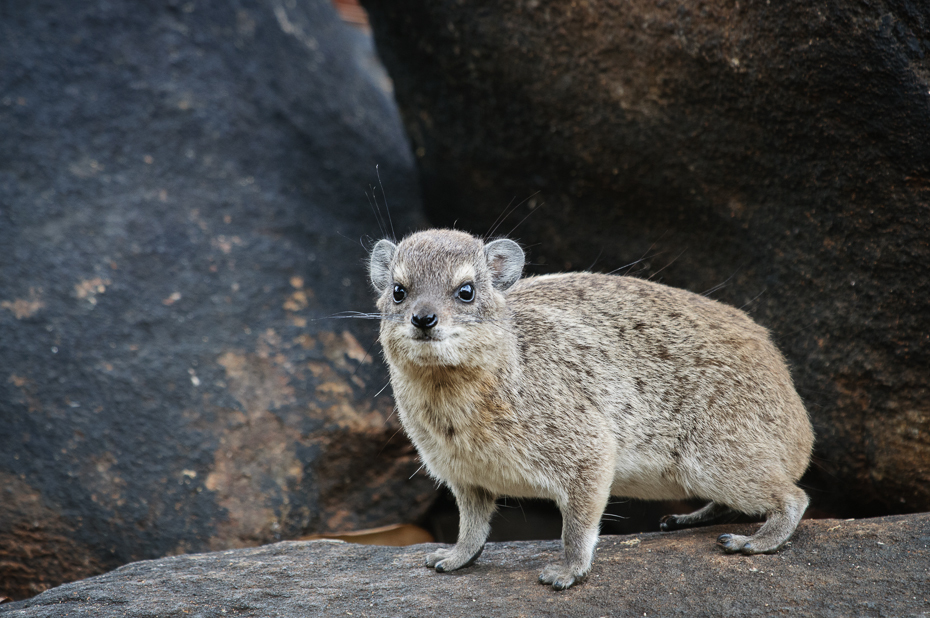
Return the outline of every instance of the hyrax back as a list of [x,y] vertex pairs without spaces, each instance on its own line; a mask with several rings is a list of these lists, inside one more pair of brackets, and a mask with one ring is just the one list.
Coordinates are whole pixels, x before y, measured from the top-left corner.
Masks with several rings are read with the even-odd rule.
[[717,540],[726,552],[775,552],[791,536],[809,501],[796,484],[808,465],[813,439],[810,423],[783,359],[764,330],[741,311],[689,292],[634,278],[586,273],[572,273],[520,279],[525,256],[517,244],[505,239],[488,243],[459,231],[431,230],[412,235],[397,245],[381,240],[371,254],[370,272],[382,318],[380,336],[402,422],[431,475],[450,486],[462,513],[458,544],[428,556],[427,565],[445,572],[471,564],[482,552],[497,496],[540,497],[555,500],[563,514],[564,562],[546,567],[539,580],[564,589],[589,571],[601,515],[610,495],[646,499],[704,498],[710,502],[696,513],[663,517],[663,530],[708,523],[732,511],[765,516],[767,522],[752,536],[723,535]]

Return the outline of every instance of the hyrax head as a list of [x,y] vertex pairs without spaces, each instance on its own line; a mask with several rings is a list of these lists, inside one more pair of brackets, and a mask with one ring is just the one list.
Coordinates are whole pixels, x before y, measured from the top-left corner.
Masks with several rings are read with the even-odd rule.
[[388,361],[393,364],[453,366],[483,364],[501,336],[503,327],[500,323],[506,312],[504,292],[519,280],[525,260],[522,249],[512,240],[502,239],[487,243],[466,233],[450,230],[429,230],[411,235],[396,245],[383,239],[375,245],[370,258],[370,278],[379,296],[377,302],[381,315],[381,340]]

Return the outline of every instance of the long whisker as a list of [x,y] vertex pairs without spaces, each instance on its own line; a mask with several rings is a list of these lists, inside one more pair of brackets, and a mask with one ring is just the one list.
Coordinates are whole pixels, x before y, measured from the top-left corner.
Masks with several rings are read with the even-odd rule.
[[[485,238],[490,238],[500,225],[502,225],[505,220],[522,205],[540,193],[540,190],[538,190],[530,195],[510,209],[508,213],[505,208],[505,215],[501,218],[499,217],[500,221],[495,223],[495,225],[491,228]],[[514,229],[520,225],[519,223]]]
[[602,245],[598,255],[588,268],[587,267],[586,271],[590,272],[600,258],[603,253],[604,249]]
[[681,251],[677,256],[662,268],[657,271],[649,276],[646,280],[650,280],[664,270],[670,266],[679,258],[680,258],[687,249],[687,248]]
[[[389,381],[371,398],[376,398],[387,389],[390,385],[390,381]],[[396,410],[396,407],[395,409],[389,416],[386,420],[390,419],[390,418]]]
[[727,279],[706,291],[701,293],[702,296],[707,296],[712,293],[721,289],[727,285],[739,272],[745,264],[738,267]]
[[516,229],[522,225],[531,215],[538,211],[542,209],[546,202],[541,202],[538,206],[534,208],[522,219],[518,223],[513,229],[508,232],[507,237],[510,237]]
[[378,338],[376,337],[369,346],[366,352],[361,361],[359,361],[354,370],[352,374],[351,378],[354,378],[358,371],[362,366],[366,358],[370,356],[372,348],[378,343]]
[[376,457],[381,455],[387,446],[390,442],[397,434],[401,432],[403,428],[401,427],[390,436],[384,444],[381,449],[378,453]]
[[497,217],[489,230],[485,235],[484,238],[489,238],[491,234],[495,230],[502,220],[502,218],[508,211],[515,200],[517,196],[514,196],[505,208],[501,212]]
[[376,165],[376,173],[380,186],[389,224],[391,229],[392,240],[396,243],[396,235],[393,227],[393,223],[391,218],[388,204],[386,196],[380,176],[379,165]]
[[407,479],[410,480],[418,473],[418,472],[424,468],[426,464],[424,463]]
[[384,421],[382,425],[383,428],[398,410],[397,406],[394,406],[391,413],[389,415]]
[[386,321],[399,322],[403,322],[403,319],[399,316],[368,315],[346,315],[342,316],[327,316],[319,318],[310,318],[310,321],[316,321],[334,319],[354,319]]
[[752,303],[764,294],[767,290],[767,288],[764,288],[760,293],[740,307],[740,311]]
[[[651,250],[655,247],[657,243],[661,241],[668,232],[668,229],[660,236],[661,237],[650,245],[650,246],[639,259],[625,266],[615,269],[606,274],[612,274],[622,269],[631,267],[641,262],[647,258]],[[655,256],[660,255],[664,252],[659,252],[651,257],[657,257]]]
[[[629,269],[636,265],[641,263],[646,260],[654,258],[664,254],[666,251],[660,251],[653,254],[649,256],[648,252],[639,259],[626,265],[620,267],[611,271],[606,274],[612,274],[624,269]],[[638,273],[648,267],[645,264],[640,270],[636,271]],[[624,275],[628,275],[628,271],[627,273],[623,273]]]
[[[372,198],[366,190],[365,195],[368,200],[373,213],[375,215],[377,223],[381,232],[381,236],[382,238],[386,236],[386,231],[382,222],[379,211],[376,206],[377,202],[375,198],[374,202],[373,204]],[[370,186],[372,190],[372,195],[374,192],[374,188]]]
[[318,318],[311,318],[311,321],[315,321],[329,319],[361,319],[380,320],[400,322],[404,321],[402,316],[387,314],[358,312],[354,311],[345,311],[330,315]]

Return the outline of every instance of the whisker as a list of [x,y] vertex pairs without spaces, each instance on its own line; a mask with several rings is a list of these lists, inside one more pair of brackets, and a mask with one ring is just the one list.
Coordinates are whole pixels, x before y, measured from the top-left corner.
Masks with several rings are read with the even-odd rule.
[[739,309],[741,310],[752,303],[764,294],[767,290],[767,288],[764,288],[760,293],[740,307]]
[[[390,385],[390,381],[389,381],[371,398],[376,398],[387,389]],[[391,415],[389,415],[388,420],[392,416],[394,412],[392,411]],[[396,407],[395,410],[396,412]]]
[[374,315],[370,316],[360,315],[349,315],[345,316],[327,316],[319,318],[311,318],[310,321],[315,321],[331,319],[364,319],[375,320],[398,321],[402,321],[389,316],[382,316]]
[[[639,259],[626,265],[609,272],[608,274],[612,274],[620,270],[629,269],[647,260],[653,259],[666,253],[666,251],[660,251],[653,254],[649,255],[647,250],[647,254],[645,254]],[[642,265],[644,266],[635,272],[637,273],[642,272],[648,268],[648,265]],[[635,273],[631,275],[629,272],[623,274],[623,276],[634,276]]]
[[424,463],[407,479],[410,480],[421,470],[424,468],[426,464]]
[[688,250],[684,249],[672,260],[668,264],[651,275],[646,280],[650,280],[657,275],[670,266]]
[[530,216],[542,208],[545,204],[545,202],[541,202],[538,206],[534,208],[522,219],[518,223],[513,229],[508,232],[507,237],[510,237],[516,229],[522,225]]
[[382,424],[382,427],[388,423],[388,422],[398,410],[397,406],[394,406],[391,413],[385,420]]
[[[655,247],[657,243],[661,241],[668,232],[667,229],[656,241],[652,243],[648,249],[644,253],[641,258],[625,266],[622,266],[606,274],[612,274],[616,272],[625,268],[631,267],[641,262],[649,257],[649,252]],[[658,252],[651,257],[654,257],[660,255],[665,252]]]
[[701,293],[702,296],[707,296],[712,293],[721,289],[727,285],[739,272],[745,264],[738,267],[728,278],[721,283],[704,292]]
[[390,442],[402,429],[403,428],[400,428],[392,434],[384,444],[376,457],[381,455],[382,454],[384,450]]
[[387,314],[371,313],[367,313],[351,311],[345,311],[330,315],[317,318],[311,318],[311,321],[315,321],[329,319],[360,319],[381,320],[399,322],[403,322],[404,320],[402,316]]
[[607,273],[608,275],[613,274],[623,269],[631,267],[641,262],[647,258],[645,256],[637,260],[628,264],[617,268]]
[[[372,203],[372,197],[366,190],[365,195],[368,200],[373,213],[375,215],[377,224],[378,224],[381,235],[382,238],[386,236],[386,231],[382,223],[382,221],[379,215],[379,212],[376,206],[377,202]],[[373,194],[373,187],[369,186],[372,190]]]
[[[540,193],[540,190],[538,190],[527,197],[515,206],[507,213],[505,208],[506,213],[500,221],[495,223],[495,224],[485,237],[490,238],[500,225],[502,225],[505,220],[522,205]],[[514,229],[520,225],[519,223]],[[512,232],[514,230],[511,230],[511,234]]]
[[361,367],[365,360],[365,359],[369,357],[372,349],[378,340],[377,336],[369,346],[363,358],[359,361],[351,375],[350,378],[354,378],[358,371]]
[[374,312],[363,312],[351,310],[346,310],[342,311],[336,312],[330,315],[336,316],[341,314],[362,315],[381,315]]
[[600,258],[602,254],[604,249],[602,245],[599,252],[599,253],[595,259],[591,264],[586,270],[586,271],[590,272]]
[[501,222],[501,218],[509,209],[515,200],[517,196],[514,196],[505,208],[499,214],[493,223],[489,231],[485,234],[484,238],[489,238],[491,234]]
[[392,239],[396,244],[396,235],[394,230],[392,221],[386,196],[381,179],[380,178],[379,165],[376,164],[376,173],[384,202],[388,220],[391,229]]

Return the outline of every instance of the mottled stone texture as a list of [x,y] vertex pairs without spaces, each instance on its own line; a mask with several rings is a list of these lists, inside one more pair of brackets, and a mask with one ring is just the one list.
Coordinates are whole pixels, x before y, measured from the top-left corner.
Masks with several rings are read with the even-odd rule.
[[644,257],[629,272],[703,293],[746,309],[769,329],[787,357],[818,434],[816,456],[805,482],[820,513],[859,515],[930,510],[930,37],[930,3],[913,0],[745,1],[552,1],[366,0],[380,54],[395,83],[397,99],[419,163],[426,210],[432,221],[484,234],[509,203],[529,198],[497,231],[507,233],[532,212],[513,236],[527,244],[537,271],[576,269],[613,270]]
[[393,417],[385,369],[367,351],[377,335],[374,322],[322,319],[338,311],[371,307],[360,238],[380,235],[365,195],[379,162],[399,233],[418,221],[419,201],[413,162],[386,80],[360,38],[339,21],[326,0],[57,1],[0,3],[0,596],[22,597],[135,560],[177,553],[256,545],[294,536],[412,521],[421,516],[435,492],[423,475],[408,480],[419,464]]
[[559,554],[557,541],[490,543],[476,565],[447,575],[422,566],[429,544],[399,548],[353,545],[334,542],[286,542],[259,548],[174,557],[128,565],[109,574],[55,588],[29,600],[0,606],[3,618],[101,617],[154,618],[184,616],[214,617],[395,616],[500,617],[504,616],[603,617],[679,616],[688,618],[786,615],[819,617],[886,616],[922,618],[930,615],[930,516],[924,514],[858,521],[804,520],[790,544],[776,555],[726,555],[712,542],[723,530],[747,529],[751,526],[721,526],[680,532],[601,537],[591,574],[581,584],[561,593],[535,582],[540,569]]

